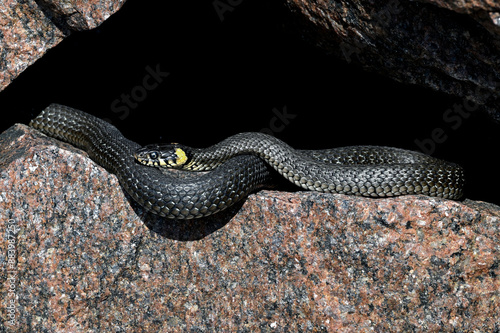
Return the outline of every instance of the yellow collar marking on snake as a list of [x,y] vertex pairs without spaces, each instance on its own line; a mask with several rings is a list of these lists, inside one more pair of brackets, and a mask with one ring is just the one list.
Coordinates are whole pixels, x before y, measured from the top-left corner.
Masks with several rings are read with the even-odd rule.
[[183,165],[188,159],[186,153],[180,148],[176,148],[175,150],[177,157],[176,161],[177,165]]

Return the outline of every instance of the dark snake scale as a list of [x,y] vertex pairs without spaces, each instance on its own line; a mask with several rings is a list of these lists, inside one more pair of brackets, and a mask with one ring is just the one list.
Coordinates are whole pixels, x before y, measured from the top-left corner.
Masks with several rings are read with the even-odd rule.
[[160,153],[166,147],[159,145],[141,146],[127,139],[112,125],[89,114],[62,105],[52,104],[30,122],[30,126],[50,136],[67,142],[86,151],[93,160],[116,175],[120,183],[133,199],[150,212],[169,218],[186,219],[203,217],[225,209],[259,188],[268,186],[272,180],[272,174],[276,171],[291,182],[307,190],[373,197],[384,197],[414,194],[420,194],[457,200],[463,195],[464,177],[463,169],[458,165],[434,158],[421,153],[391,147],[358,146],[321,150],[295,150],[282,141],[266,134],[253,132],[236,134],[209,148],[195,149],[178,145],[173,148],[186,153],[184,168],[196,170],[212,170],[197,177],[180,178],[158,168],[141,165],[134,157],[145,156],[152,151]]

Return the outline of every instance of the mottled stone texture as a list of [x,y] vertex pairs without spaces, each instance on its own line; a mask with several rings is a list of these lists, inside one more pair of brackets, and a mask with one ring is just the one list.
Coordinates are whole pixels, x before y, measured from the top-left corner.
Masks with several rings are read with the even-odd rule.
[[465,102],[457,104],[463,111],[456,116],[462,116],[478,109],[485,110],[495,119],[500,121],[499,103],[500,93],[500,45],[499,41],[500,31],[500,3],[491,1],[454,1],[428,0],[424,2],[401,0],[382,1],[368,0],[351,1],[347,0],[336,1],[332,0],[284,0],[295,16],[298,28],[305,39],[350,62],[359,64],[365,69],[383,74],[405,83],[417,84],[460,97]]
[[[421,196],[410,196],[391,199],[372,199],[306,192],[261,191],[250,196],[245,203],[211,218],[191,221],[171,221],[146,214],[125,196],[116,179],[76,149],[46,137],[22,125],[15,125],[0,136],[0,261],[3,267],[0,273],[0,316],[8,328],[11,313],[16,329],[23,332],[295,332],[453,332],[498,332],[500,300],[499,236],[500,207],[482,202],[457,202]],[[12,301],[14,310],[8,311]]]
[[81,30],[92,29],[100,24],[121,7],[125,0],[93,0],[87,1],[49,0],[39,1],[29,0],[25,1],[17,0],[1,0],[0,6],[0,90],[2,90],[25,69],[43,55],[49,49],[55,46],[74,30]]

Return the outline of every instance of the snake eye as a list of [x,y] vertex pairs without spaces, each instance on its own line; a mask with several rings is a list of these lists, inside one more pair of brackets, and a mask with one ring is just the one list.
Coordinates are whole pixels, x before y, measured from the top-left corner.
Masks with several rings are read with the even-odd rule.
[[158,157],[158,153],[156,152],[153,152],[149,153],[150,160],[151,159],[156,160]]

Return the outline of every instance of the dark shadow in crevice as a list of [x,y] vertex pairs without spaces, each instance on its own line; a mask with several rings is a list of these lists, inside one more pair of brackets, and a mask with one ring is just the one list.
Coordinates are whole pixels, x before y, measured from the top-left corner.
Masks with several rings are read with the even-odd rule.
[[52,2],[44,0],[34,1],[41,11],[65,36],[69,36],[72,32],[77,31],[84,31],[90,29],[84,17],[76,10],[73,12],[69,13]]

